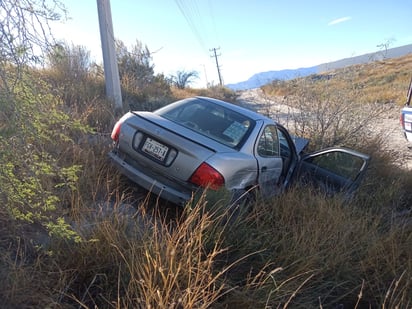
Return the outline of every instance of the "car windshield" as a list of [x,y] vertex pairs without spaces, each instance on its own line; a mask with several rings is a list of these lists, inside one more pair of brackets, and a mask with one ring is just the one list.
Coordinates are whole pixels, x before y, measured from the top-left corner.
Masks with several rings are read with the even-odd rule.
[[230,109],[206,100],[188,100],[177,102],[155,112],[157,114],[167,119],[199,133],[221,143],[233,148],[240,148],[255,125],[255,121],[248,117]]

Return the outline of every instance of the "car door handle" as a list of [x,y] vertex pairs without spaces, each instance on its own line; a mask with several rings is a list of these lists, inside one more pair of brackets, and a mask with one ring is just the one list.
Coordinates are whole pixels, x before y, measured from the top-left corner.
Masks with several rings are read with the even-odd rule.
[[267,171],[267,167],[265,166],[264,165],[261,169],[261,172],[266,172]]

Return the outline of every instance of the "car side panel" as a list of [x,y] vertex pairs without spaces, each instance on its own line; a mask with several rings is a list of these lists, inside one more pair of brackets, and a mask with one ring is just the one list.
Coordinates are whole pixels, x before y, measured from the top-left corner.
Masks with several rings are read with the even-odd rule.
[[243,189],[254,186],[256,185],[257,181],[258,172],[257,167],[257,162],[254,156],[240,152],[235,152],[233,153],[217,153],[209,158],[206,162],[212,166],[216,169],[224,176],[225,180],[225,187],[230,190]]

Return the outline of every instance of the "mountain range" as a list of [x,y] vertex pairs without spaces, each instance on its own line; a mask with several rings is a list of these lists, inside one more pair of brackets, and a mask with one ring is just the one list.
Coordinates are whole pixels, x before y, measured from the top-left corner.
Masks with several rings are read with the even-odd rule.
[[375,61],[391,58],[397,58],[412,53],[412,44],[399,47],[382,50],[375,52],[343,59],[310,67],[294,69],[287,69],[275,71],[270,71],[258,73],[255,74],[247,80],[237,83],[224,85],[233,90],[243,90],[257,88],[276,80],[288,80],[300,77],[304,77],[313,74],[317,74],[349,66],[351,65],[369,63]]

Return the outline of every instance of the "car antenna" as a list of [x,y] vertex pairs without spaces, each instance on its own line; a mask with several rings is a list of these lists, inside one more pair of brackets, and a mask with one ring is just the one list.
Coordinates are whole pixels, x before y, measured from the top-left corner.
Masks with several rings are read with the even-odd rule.
[[412,77],[411,79],[407,95],[407,99],[405,105],[406,106],[408,106],[409,108],[410,104],[412,95]]

